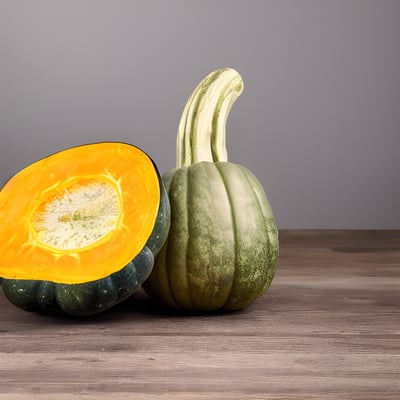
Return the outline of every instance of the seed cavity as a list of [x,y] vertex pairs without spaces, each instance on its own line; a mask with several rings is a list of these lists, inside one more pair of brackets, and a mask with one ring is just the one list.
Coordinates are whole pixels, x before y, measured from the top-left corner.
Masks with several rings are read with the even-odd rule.
[[95,244],[117,228],[118,219],[121,209],[118,191],[112,184],[106,181],[87,180],[83,182],[77,182],[52,194],[36,208],[32,215],[31,226],[37,243],[59,250],[76,250]]

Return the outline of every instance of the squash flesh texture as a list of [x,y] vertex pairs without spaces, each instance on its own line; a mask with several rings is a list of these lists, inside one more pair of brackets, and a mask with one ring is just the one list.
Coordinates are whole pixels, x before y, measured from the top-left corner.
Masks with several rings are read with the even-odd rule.
[[73,254],[86,247],[93,245],[98,245],[100,241],[107,241],[109,235],[114,230],[118,228],[119,218],[122,214],[119,183],[112,180],[108,177],[97,176],[90,179],[75,179],[71,182],[56,189],[56,194],[50,197],[46,196],[43,202],[33,210],[29,219],[31,237],[38,246],[48,248],[49,251]]
[[[13,177],[4,187],[0,193],[0,216],[2,223],[0,230],[0,240],[4,243],[0,257],[0,276],[11,279],[44,280],[63,283],[83,283],[103,278],[119,270],[129,263],[142,249],[153,230],[157,215],[160,198],[160,190],[157,172],[150,158],[138,148],[124,143],[111,143],[106,142],[72,148],[45,158],[29,166]],[[62,191],[67,182],[72,179],[85,185],[86,180],[97,180],[113,185],[120,198],[121,210],[116,227],[106,236],[106,240],[99,240],[81,249],[69,250],[44,246],[35,239],[29,219],[36,208]]]

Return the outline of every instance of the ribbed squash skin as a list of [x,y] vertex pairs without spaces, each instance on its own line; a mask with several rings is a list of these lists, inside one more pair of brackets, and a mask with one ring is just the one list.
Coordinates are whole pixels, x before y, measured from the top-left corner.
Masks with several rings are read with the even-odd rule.
[[243,166],[228,162],[210,162],[204,161],[188,167],[183,167],[172,170],[163,177],[170,198],[171,214],[171,223],[170,232],[166,242],[156,259],[153,271],[143,287],[152,297],[171,307],[192,310],[236,310],[246,307],[268,289],[274,276],[279,255],[278,232],[267,197],[262,186],[254,175]]
[[3,279],[2,286],[3,291],[9,301],[18,307],[26,310],[47,313],[64,313],[74,316],[82,316],[96,314],[106,310],[130,297],[133,293],[145,280],[149,276],[154,264],[154,258],[159,251],[167,236],[170,222],[170,211],[168,197],[160,177],[160,204],[153,232],[139,254],[121,270],[102,279],[80,284],[63,284],[39,280],[25,280]]

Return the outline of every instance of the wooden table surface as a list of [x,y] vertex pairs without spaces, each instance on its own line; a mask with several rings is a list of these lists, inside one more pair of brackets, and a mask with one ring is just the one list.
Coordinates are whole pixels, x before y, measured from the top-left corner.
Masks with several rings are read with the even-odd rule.
[[278,270],[270,290],[244,311],[219,315],[188,315],[170,312],[152,303],[142,292],[138,292],[130,302],[102,315],[82,320],[56,318],[22,311],[11,305],[0,294],[0,399],[75,399],[289,399],[356,399],[369,400],[400,399],[400,231],[281,231],[281,256]]

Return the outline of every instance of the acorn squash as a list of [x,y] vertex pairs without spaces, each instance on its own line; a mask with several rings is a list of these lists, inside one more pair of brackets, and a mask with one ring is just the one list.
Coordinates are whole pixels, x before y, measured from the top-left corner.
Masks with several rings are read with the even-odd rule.
[[0,193],[0,237],[2,244],[0,251],[0,274],[3,278],[2,288],[7,298],[20,308],[45,312],[62,311],[71,315],[89,315],[103,311],[128,298],[149,275],[154,263],[154,258],[166,239],[169,227],[169,201],[158,171],[152,160],[140,149],[128,144],[116,142],[102,142],[75,147],[53,154],[25,168],[8,181]]
[[167,240],[157,257],[153,270],[143,287],[151,297],[170,307],[191,310],[235,310],[245,308],[268,289],[274,276],[279,254],[278,231],[270,205],[262,185],[248,169],[240,165],[228,162],[225,141],[225,126],[230,109],[243,89],[243,81],[236,70],[225,68],[211,73],[199,84],[187,102],[179,124],[177,140],[177,167],[163,176],[169,196],[171,209],[171,226]]

